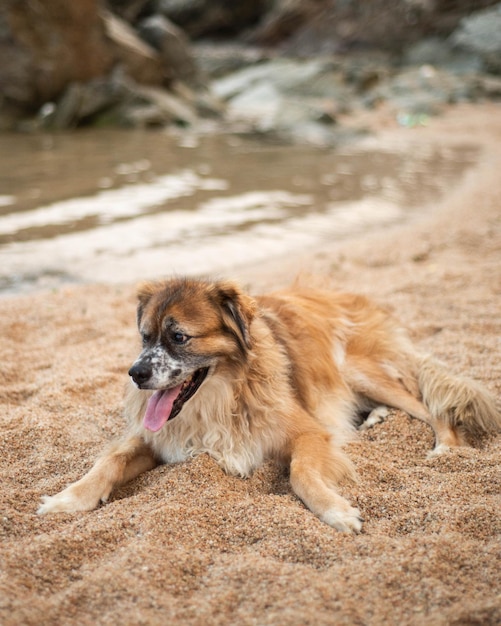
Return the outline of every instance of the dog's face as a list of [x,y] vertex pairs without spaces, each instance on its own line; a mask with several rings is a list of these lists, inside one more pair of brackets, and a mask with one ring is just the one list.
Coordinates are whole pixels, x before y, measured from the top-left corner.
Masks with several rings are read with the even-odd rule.
[[145,427],[154,431],[162,427],[168,419],[173,419],[181,410],[183,406],[199,389],[202,384],[217,368],[245,358],[251,346],[249,327],[254,315],[254,304],[252,299],[241,292],[237,286],[228,282],[209,282],[193,279],[173,279],[165,282],[145,284],[139,291],[137,317],[139,331],[143,342],[143,350],[128,372],[139,389],[157,390],[147,408],[144,423]]

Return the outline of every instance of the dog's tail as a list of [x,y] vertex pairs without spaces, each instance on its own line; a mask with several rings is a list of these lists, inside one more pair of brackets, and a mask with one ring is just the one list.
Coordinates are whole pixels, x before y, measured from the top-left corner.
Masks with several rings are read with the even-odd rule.
[[501,412],[491,394],[477,382],[467,378],[453,375],[444,364],[430,356],[423,356],[419,361],[418,383],[422,396],[423,402],[427,407],[433,418],[448,423],[451,427],[463,430],[467,433],[475,436],[501,431]]

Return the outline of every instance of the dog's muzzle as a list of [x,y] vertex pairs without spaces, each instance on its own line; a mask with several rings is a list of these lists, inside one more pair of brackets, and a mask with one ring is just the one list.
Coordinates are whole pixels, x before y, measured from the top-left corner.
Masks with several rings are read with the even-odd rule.
[[151,365],[142,361],[138,361],[132,365],[128,373],[129,375],[139,388],[146,383],[150,379],[152,375],[152,370]]

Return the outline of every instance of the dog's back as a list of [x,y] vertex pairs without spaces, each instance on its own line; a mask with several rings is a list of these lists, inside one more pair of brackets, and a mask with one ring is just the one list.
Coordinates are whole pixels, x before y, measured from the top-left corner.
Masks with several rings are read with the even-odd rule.
[[[326,425],[339,429],[353,421],[355,412],[369,410],[380,404],[401,409],[433,426],[436,437],[435,454],[449,447],[464,444],[466,435],[497,431],[501,426],[501,417],[493,397],[481,386],[466,378],[452,375],[447,368],[432,357],[416,350],[405,331],[388,311],[361,295],[303,288],[295,288],[256,298],[264,318],[290,358],[292,386],[305,409],[314,414]],[[342,403],[345,411],[339,410]]]

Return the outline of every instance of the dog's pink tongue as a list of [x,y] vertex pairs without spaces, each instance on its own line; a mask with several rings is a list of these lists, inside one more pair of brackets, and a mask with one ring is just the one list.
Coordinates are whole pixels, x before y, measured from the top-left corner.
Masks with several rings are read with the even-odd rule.
[[171,389],[156,391],[149,400],[143,420],[143,426],[150,431],[155,432],[159,430],[166,422],[169,418],[172,411],[173,404],[180,392],[182,385],[180,385]]

